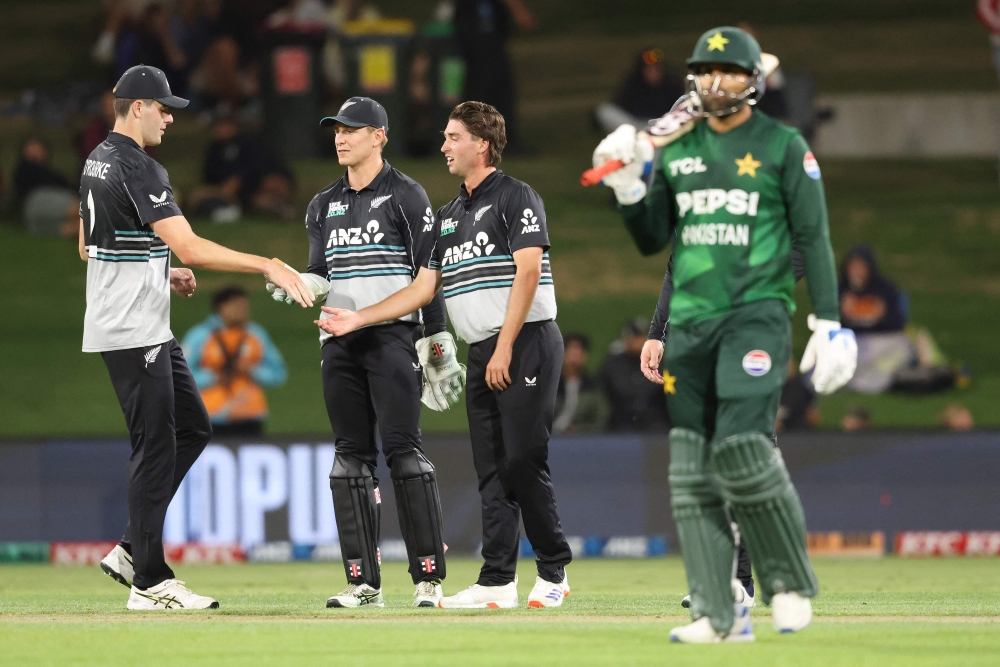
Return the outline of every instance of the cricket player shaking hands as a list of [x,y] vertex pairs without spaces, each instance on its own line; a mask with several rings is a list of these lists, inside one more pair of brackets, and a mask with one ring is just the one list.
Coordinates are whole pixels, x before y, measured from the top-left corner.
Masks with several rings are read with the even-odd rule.
[[[331,425],[336,435],[336,453],[330,480],[348,587],[327,600],[327,608],[383,606],[378,546],[381,496],[375,471],[377,460],[376,426],[391,476],[400,525],[408,554],[410,575],[416,587],[413,606],[435,608],[442,595],[442,582],[446,574],[441,509],[435,469],[422,450],[419,421],[421,400],[434,410],[445,410],[458,401],[465,379],[464,367],[457,363],[455,340],[447,331],[442,297],[373,321],[348,333],[332,329],[332,315],[344,309],[361,309],[377,303],[410,285],[419,272],[431,264],[435,240],[432,210],[424,188],[381,158],[389,129],[388,115],[379,103],[367,97],[351,97],[334,116],[322,119],[321,126],[333,128],[339,162],[347,173],[315,196],[308,208],[305,222],[309,243],[309,266],[301,278],[312,287],[315,299],[325,301],[320,326],[323,392]],[[275,300],[284,300],[285,293],[269,284]]]
[[[672,505],[688,577],[693,623],[671,630],[670,640],[681,642],[753,641],[748,607],[735,603],[732,585],[735,544],[731,515],[757,568],[760,596],[773,607],[773,622],[779,633],[803,630],[811,620],[811,599],[819,590],[807,553],[804,512],[780,454],[770,440],[791,350],[791,316],[794,312],[793,243],[802,252],[814,314],[809,319],[813,333],[800,366],[820,394],[832,393],[852,377],[858,352],[852,331],[840,328],[835,272],[820,168],[799,132],[753,109],[765,90],[761,49],[752,36],[736,28],[720,26],[701,35],[690,59],[688,107],[696,109],[699,118],[655,156],[649,140],[625,126],[600,143],[594,155],[595,166],[614,159],[626,165],[604,177],[604,183],[613,188],[626,226],[643,253],[650,254],[673,242],[674,268],[665,368],[677,380],[667,402],[672,417],[670,479]],[[642,175],[652,166],[652,181],[648,186]]]
[[520,519],[536,555],[537,577],[528,598],[529,608],[559,607],[570,590],[564,567],[573,559],[557,513],[547,457],[559,375],[563,356],[563,341],[555,319],[556,302],[548,255],[549,242],[543,201],[529,185],[507,176],[497,168],[506,140],[504,117],[489,104],[473,101],[460,104],[451,112],[442,149],[450,172],[463,179],[459,196],[438,211],[435,221],[436,245],[431,263],[421,269],[413,284],[381,302],[358,311],[338,310],[323,325],[337,335],[406,313],[429,302],[441,287],[457,335],[469,344],[467,407],[472,448],[482,502],[484,563],[476,584],[439,602],[442,608],[509,608],[519,606],[516,574]]

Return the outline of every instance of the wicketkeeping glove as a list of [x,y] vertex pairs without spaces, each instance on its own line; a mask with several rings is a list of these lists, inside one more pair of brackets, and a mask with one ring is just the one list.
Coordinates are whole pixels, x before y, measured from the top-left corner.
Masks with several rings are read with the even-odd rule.
[[804,373],[812,370],[811,381],[817,393],[824,395],[831,394],[848,383],[853,376],[857,363],[858,347],[853,330],[842,328],[839,322],[818,319],[811,313],[808,318],[808,327],[814,332],[808,343],[800,364],[800,371]]
[[645,196],[647,188],[644,178],[650,171],[654,154],[654,148],[647,138],[637,136],[637,131],[632,125],[624,124],[602,140],[595,150],[592,158],[593,166],[598,167],[610,160],[620,160],[625,166],[605,176],[601,183],[612,188],[619,203],[626,205],[635,204]]
[[421,400],[428,407],[436,411],[444,411],[457,403],[461,392],[466,384],[466,366],[457,362],[455,340],[449,332],[442,332],[421,339],[415,344],[419,360],[423,368],[424,383]]
[[[330,285],[329,281],[317,275],[310,273],[299,273],[300,277],[309,289],[312,294],[315,303],[319,304],[325,300],[330,290]],[[296,303],[294,299],[288,295],[283,289],[277,287],[275,284],[268,281],[265,287],[275,301],[291,304]],[[289,265],[288,269],[294,270]]]

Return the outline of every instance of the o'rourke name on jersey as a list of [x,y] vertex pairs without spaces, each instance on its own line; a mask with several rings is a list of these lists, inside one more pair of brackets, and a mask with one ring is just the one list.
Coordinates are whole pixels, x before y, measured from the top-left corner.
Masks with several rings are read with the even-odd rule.
[[683,245],[724,245],[745,246],[749,245],[749,225],[741,224],[711,223],[688,225],[681,230],[681,241]]
[[749,192],[739,189],[726,190],[713,188],[688,192],[681,192],[676,195],[676,201],[678,208],[678,217],[682,218],[689,212],[698,215],[713,214],[722,207],[732,215],[747,215],[756,217],[759,203],[759,192]]

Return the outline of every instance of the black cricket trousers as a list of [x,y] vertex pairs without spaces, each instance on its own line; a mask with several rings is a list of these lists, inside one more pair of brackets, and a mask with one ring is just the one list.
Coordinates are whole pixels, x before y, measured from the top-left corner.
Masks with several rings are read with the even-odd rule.
[[102,352],[103,357],[129,429],[131,445],[128,494],[129,520],[121,544],[132,556],[135,573],[133,585],[140,590],[147,589],[175,576],[164,558],[162,535],[167,508],[184,477],[212,437],[211,423],[197,386],[177,341],[173,339],[160,345]]
[[485,560],[477,583],[486,586],[504,585],[514,580],[519,547],[519,519],[523,519],[526,535],[535,552],[538,574],[547,581],[557,583],[563,581],[565,567],[573,557],[561,527],[548,465],[548,445],[564,351],[562,335],[555,321],[525,323],[514,344],[509,371],[512,384],[502,391],[490,389],[485,382],[485,371],[496,347],[497,335],[470,346],[467,373],[467,408],[474,463],[477,472],[482,505],[483,539],[482,555]]

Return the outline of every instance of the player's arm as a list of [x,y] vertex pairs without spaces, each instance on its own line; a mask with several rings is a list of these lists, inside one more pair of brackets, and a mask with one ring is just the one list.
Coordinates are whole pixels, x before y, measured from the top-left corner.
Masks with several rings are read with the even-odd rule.
[[636,203],[628,204],[619,203],[618,207],[624,219],[626,227],[642,255],[652,255],[666,247],[673,237],[676,224],[676,211],[672,190],[661,167],[658,166],[654,171],[652,181],[645,196]]
[[81,216],[80,221],[78,240],[78,249],[79,255],[82,261],[87,262],[88,258],[85,240],[85,228],[83,219]]
[[530,311],[541,277],[544,248],[535,246],[513,251],[513,256],[516,267],[516,272],[509,296],[505,318],[498,337],[494,353],[486,369],[486,382],[490,388],[503,390],[512,383],[509,373],[509,367],[512,357],[513,344],[519,334]]
[[164,241],[181,262],[189,266],[218,271],[249,273],[262,273],[271,282],[283,289],[304,307],[313,306],[313,297],[311,292],[295,271],[291,270],[279,259],[271,259],[235,251],[198,236],[193,231],[187,220],[181,214],[149,223],[157,236]]
[[321,329],[335,336],[341,336],[362,327],[399,318],[414,312],[429,303],[440,288],[442,274],[437,270],[421,267],[416,277],[410,285],[396,292],[380,302],[357,311],[347,309],[323,307],[323,311],[333,317],[314,321]]

